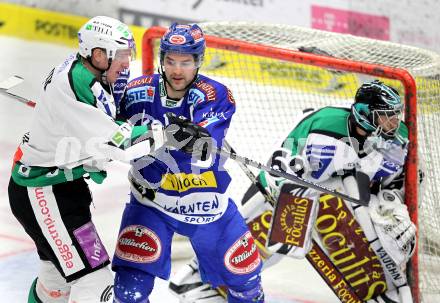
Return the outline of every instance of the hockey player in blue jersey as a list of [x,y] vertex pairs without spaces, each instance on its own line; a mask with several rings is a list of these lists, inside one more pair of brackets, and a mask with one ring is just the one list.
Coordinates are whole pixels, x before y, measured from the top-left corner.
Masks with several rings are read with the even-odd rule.
[[[155,276],[167,280],[170,275],[171,260],[170,254],[172,237],[175,232],[188,237],[198,257],[202,279],[214,285],[227,285],[229,302],[263,302],[264,298],[260,279],[261,261],[256,245],[244,221],[228,192],[228,188],[231,178],[223,168],[221,158],[209,154],[209,146],[221,146],[235,110],[235,102],[229,89],[222,84],[197,73],[203,61],[205,46],[204,34],[199,26],[173,24],[160,40],[160,65],[158,74],[136,78],[128,84],[126,95],[122,101],[120,114],[138,125],[153,123],[167,124],[182,116],[187,118],[188,128],[175,132],[175,138],[182,144],[181,149],[191,154],[165,147],[157,149],[153,154],[134,161],[129,177],[132,186],[130,201],[124,210],[112,267],[115,272],[115,302],[133,303],[147,302],[154,285]],[[196,142],[189,137],[195,133],[202,138]]]

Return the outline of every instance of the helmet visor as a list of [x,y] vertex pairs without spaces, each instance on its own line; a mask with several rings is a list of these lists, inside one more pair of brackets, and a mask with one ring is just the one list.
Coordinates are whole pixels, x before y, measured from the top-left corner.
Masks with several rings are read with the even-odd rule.
[[[163,66],[165,70],[169,70],[178,68],[184,70],[188,70],[190,71],[199,68],[201,65],[200,59],[197,57],[200,57],[195,55],[189,54],[182,54],[171,52],[164,54],[163,65]],[[178,56],[172,56],[173,54]]]
[[129,48],[125,49],[117,49],[115,53],[114,60],[124,62],[130,62],[135,60],[136,58],[136,49],[134,48]]

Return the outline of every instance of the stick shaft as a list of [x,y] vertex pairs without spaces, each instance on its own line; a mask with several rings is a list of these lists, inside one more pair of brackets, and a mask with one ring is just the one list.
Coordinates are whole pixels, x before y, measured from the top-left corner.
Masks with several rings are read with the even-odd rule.
[[297,184],[317,190],[321,192],[330,194],[341,198],[347,201],[364,206],[368,206],[368,201],[364,201],[351,197],[347,195],[331,189],[325,187],[313,182],[309,181],[288,173],[274,169],[261,163],[239,155],[232,151],[229,152],[221,148],[216,148],[215,153],[216,153],[226,158],[230,158],[236,161],[245,165],[251,166],[265,171],[273,175],[287,179]]
[[24,104],[33,108],[35,107],[36,103],[35,101],[30,100],[18,95],[12,93],[6,90],[1,90],[0,88],[0,92],[1,92],[7,95],[12,97],[18,101]]

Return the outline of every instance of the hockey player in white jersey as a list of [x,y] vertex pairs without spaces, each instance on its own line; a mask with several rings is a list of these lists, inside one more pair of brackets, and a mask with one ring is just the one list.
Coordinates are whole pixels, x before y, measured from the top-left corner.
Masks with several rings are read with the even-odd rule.
[[[40,260],[40,270],[30,289],[28,302],[56,303],[61,302],[79,302],[83,303],[110,302],[113,290],[113,276],[109,268],[109,257],[91,219],[90,206],[92,197],[84,178],[88,176],[96,183],[102,183],[106,176],[105,165],[109,160],[127,160],[144,154],[166,142],[168,132],[161,128],[133,127],[129,122],[115,122],[119,98],[125,89],[130,62],[135,56],[135,44],[132,33],[126,25],[115,19],[99,15],[89,20],[78,32],[79,52],[68,57],[65,61],[50,72],[43,86],[28,133],[24,137],[14,156],[12,174],[8,189],[10,204],[13,213],[35,243]],[[133,145],[142,148],[136,150],[129,148],[133,139],[137,139],[142,134],[145,141]]]
[[[409,216],[404,200],[404,167],[408,143],[406,125],[401,120],[404,107],[396,90],[378,81],[362,84],[357,91],[354,104],[349,108],[325,107],[305,114],[286,138],[281,148],[274,152],[269,162],[274,169],[282,170],[356,197],[371,193],[369,206],[361,206],[346,202],[340,205],[337,198],[333,200],[327,195],[318,195],[313,191],[293,184],[283,179],[261,171],[258,180],[273,197],[278,198],[284,186],[293,197],[303,197],[313,202],[308,206],[309,223],[302,233],[304,241],[299,245],[294,241],[279,243],[270,240],[278,222],[274,223],[267,233],[266,253],[265,267],[272,265],[283,256],[304,258],[312,249],[312,235],[330,258],[362,301],[412,303],[411,292],[406,280],[406,265],[414,252],[416,244],[416,229]],[[218,291],[205,284],[198,284],[197,260],[193,259],[188,265],[184,267],[171,279],[170,290],[183,302],[211,303],[224,301]],[[273,207],[253,185],[245,196],[242,213],[249,225],[257,220],[260,215],[268,211],[273,212]],[[356,176],[359,172],[368,176],[366,186],[359,185]],[[291,228],[296,229],[294,222]]]

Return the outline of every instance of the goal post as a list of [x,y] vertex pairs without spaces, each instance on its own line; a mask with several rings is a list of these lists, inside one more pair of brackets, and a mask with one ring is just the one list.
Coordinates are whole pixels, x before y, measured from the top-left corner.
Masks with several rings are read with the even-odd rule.
[[[377,78],[396,88],[405,101],[405,121],[409,130],[409,147],[406,165],[405,200],[412,220],[418,227],[418,248],[411,260],[409,278],[415,302],[422,302],[440,289],[440,266],[431,267],[440,260],[440,237],[434,234],[440,229],[440,218],[435,217],[436,206],[440,198],[436,183],[440,177],[440,162],[435,130],[439,130],[440,98],[440,55],[426,50],[377,40],[290,26],[237,22],[199,23],[206,35],[207,48],[201,72],[225,84],[230,88],[237,102],[237,112],[234,116],[227,138],[237,152],[261,162],[266,162],[272,149],[284,138],[292,127],[294,119],[303,109],[313,107],[347,105],[353,102],[356,89],[365,81]],[[160,27],[152,27],[145,32],[142,43],[142,74],[152,74],[157,66],[157,56],[158,41],[167,29]],[[247,179],[239,170],[231,172],[235,197],[238,201],[245,189],[242,182],[235,178]],[[418,193],[418,156],[426,163],[425,191]]]

